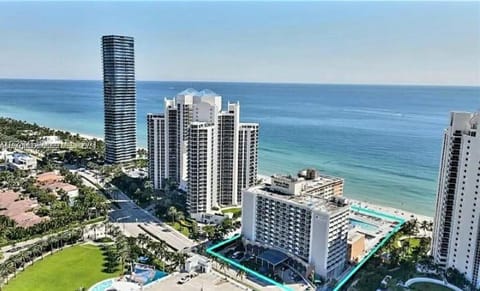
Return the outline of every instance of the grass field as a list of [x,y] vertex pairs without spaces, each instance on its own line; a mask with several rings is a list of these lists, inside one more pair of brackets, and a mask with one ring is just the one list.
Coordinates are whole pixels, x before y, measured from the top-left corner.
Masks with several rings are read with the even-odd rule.
[[452,291],[451,289],[440,285],[428,283],[415,283],[417,284],[413,284],[410,286],[411,290],[432,291]]
[[120,271],[116,273],[108,273],[102,272],[104,260],[101,249],[92,245],[81,245],[67,248],[52,255],[47,256],[42,260],[38,261],[33,265],[26,268],[25,271],[18,273],[17,277],[10,281],[5,287],[4,291],[30,291],[34,290],[39,291],[73,291],[81,287],[89,288],[94,284],[104,279],[112,277],[118,276]]
[[169,222],[166,223],[171,226],[176,230],[182,233],[184,236],[189,237],[190,235],[190,229],[188,227],[184,226],[183,226],[178,222],[177,221],[173,223]]
[[225,213],[232,213],[234,216],[234,218],[240,217],[241,215],[241,208],[227,208],[229,209],[224,209],[220,212]]

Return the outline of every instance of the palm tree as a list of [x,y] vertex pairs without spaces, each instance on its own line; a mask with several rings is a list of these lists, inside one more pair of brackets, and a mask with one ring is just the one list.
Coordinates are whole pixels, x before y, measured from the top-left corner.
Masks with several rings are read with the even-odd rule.
[[96,240],[97,238],[97,225],[95,224],[93,224],[90,226],[90,230],[93,230],[94,234],[94,239],[92,240]]
[[1,278],[0,285],[0,291],[3,290],[2,286],[4,282],[8,276],[9,275],[7,267],[8,266],[4,264],[0,264],[0,280]]
[[420,230],[421,228],[424,232],[424,235],[426,235],[426,231],[429,229],[429,225],[427,221],[425,219],[420,225]]
[[117,250],[121,265],[121,273],[122,275],[125,271],[124,269],[125,267],[125,262],[128,256],[128,248],[125,242],[122,242],[117,244]]
[[177,208],[176,210],[175,206],[171,206],[168,210],[166,214],[172,218],[172,224],[175,220],[175,218],[177,214]]
[[222,271],[224,271],[226,269],[227,265],[227,263],[222,260],[219,260],[218,262],[219,266],[219,270]]
[[185,220],[185,216],[183,212],[182,211],[178,211],[176,215],[176,219],[179,221]]
[[237,278],[238,276],[242,281],[243,279],[246,274],[246,272],[242,269],[238,269],[236,274]]
[[53,236],[49,236],[51,237],[48,237],[47,242],[48,240],[48,244],[50,248],[50,252],[53,253],[54,245],[56,241],[54,237]]
[[173,258],[172,256],[173,262],[175,267],[179,267],[182,269],[184,268],[186,260],[188,255],[184,253],[178,252],[180,253],[174,253]]

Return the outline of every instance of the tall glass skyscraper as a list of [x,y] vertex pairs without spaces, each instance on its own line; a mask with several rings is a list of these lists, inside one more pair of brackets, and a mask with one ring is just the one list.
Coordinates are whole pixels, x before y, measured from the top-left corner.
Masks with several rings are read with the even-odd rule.
[[136,92],[134,62],[134,41],[133,37],[113,35],[102,36],[103,60],[104,96],[104,124],[106,152],[106,162],[114,164],[128,161],[136,158]]

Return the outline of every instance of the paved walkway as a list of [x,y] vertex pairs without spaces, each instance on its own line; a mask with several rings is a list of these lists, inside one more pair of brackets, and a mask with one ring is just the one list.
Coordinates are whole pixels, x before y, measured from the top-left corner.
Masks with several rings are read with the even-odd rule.
[[459,288],[452,284],[448,283],[448,282],[436,279],[424,277],[416,277],[418,278],[413,278],[408,280],[404,285],[405,287],[409,287],[414,284],[419,283],[428,283],[435,284],[449,288],[455,291],[461,291],[463,290]]

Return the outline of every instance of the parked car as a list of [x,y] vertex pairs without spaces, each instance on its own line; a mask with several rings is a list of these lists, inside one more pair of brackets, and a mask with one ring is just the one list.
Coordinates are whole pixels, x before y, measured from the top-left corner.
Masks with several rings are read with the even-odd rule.
[[177,280],[177,284],[182,284],[186,283],[189,279],[189,277],[187,276],[182,277],[178,282]]

